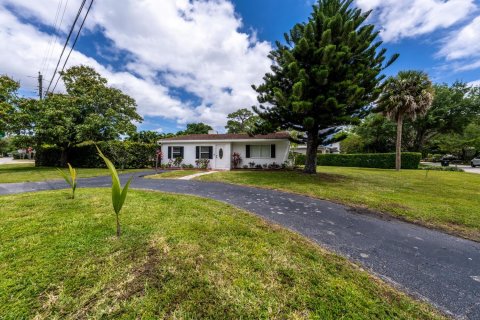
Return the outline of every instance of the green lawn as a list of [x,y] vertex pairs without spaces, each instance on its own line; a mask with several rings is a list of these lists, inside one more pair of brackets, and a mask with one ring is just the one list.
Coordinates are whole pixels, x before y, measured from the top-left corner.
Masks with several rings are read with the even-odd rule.
[[206,171],[196,170],[171,170],[158,174],[154,175],[146,176],[146,178],[153,179],[174,179],[191,175],[198,173],[204,172]]
[[410,221],[437,228],[475,240],[480,240],[480,175],[458,172],[451,172],[416,170],[404,170],[400,171],[362,168],[319,167],[317,175],[307,175],[300,172],[276,172],[236,171],[216,173],[198,178],[205,181],[217,181],[269,188],[298,193],[364,208],[368,208],[393,215]]
[[129,194],[122,213],[123,235],[119,240],[115,236],[114,216],[110,202],[110,191],[106,189],[79,189],[75,200],[71,200],[67,190],[4,196],[0,196],[0,227],[0,313],[4,319],[46,318],[63,319],[94,318],[166,318],[183,319],[190,318],[235,319],[246,318],[389,319],[435,319],[442,318],[429,307],[398,292],[341,258],[325,251],[292,232],[270,225],[254,216],[219,202],[193,197],[132,190]]
[[[35,167],[34,164],[6,164],[4,165],[0,165],[0,183],[32,182],[59,179],[63,179],[54,167]],[[94,168],[78,168],[77,170],[79,179],[104,175],[109,175],[108,169]],[[138,170],[119,170],[120,173],[139,171],[144,171],[149,169],[142,169]]]

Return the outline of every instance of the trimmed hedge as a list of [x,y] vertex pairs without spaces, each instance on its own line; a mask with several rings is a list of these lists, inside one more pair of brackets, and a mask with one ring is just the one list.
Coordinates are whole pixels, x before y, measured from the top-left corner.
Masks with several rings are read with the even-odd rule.
[[[358,167],[388,169],[395,169],[395,153],[372,153],[370,154],[321,154],[317,155],[317,165],[322,166]],[[421,158],[421,153],[404,152],[402,155],[402,169],[418,169]],[[305,164],[305,155],[298,155],[296,159],[296,164],[301,165]]]
[[[136,143],[138,142],[109,141],[111,142],[100,142],[96,144],[102,151],[114,164],[117,168],[126,169],[151,167],[153,163],[156,151],[158,147],[154,144]],[[73,167],[96,168],[102,168],[106,167],[104,161],[98,156],[96,148],[93,143],[83,143],[67,151],[67,160]],[[61,166],[60,161],[62,152],[60,148],[56,147],[42,147],[37,150],[35,166]]]

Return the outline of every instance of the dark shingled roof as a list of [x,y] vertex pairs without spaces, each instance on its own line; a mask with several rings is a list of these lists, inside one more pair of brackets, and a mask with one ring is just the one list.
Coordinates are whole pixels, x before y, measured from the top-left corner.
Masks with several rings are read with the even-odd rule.
[[289,139],[289,132],[278,132],[264,135],[260,135],[250,136],[247,134],[195,134],[179,136],[168,138],[162,139],[159,141],[166,141],[164,142],[173,141],[198,140],[233,140],[256,139]]

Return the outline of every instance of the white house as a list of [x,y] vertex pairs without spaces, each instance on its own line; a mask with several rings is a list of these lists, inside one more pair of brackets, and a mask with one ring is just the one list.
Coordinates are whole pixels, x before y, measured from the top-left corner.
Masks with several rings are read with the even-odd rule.
[[273,134],[251,136],[244,134],[199,134],[180,136],[163,139],[159,141],[163,155],[163,162],[176,159],[178,157],[183,158],[183,163],[189,165],[195,165],[196,159],[210,159],[209,168],[217,170],[228,170],[232,169],[232,155],[237,152],[242,160],[240,166],[249,165],[249,163],[255,163],[255,165],[273,164],[274,163],[280,165],[287,161],[290,147],[289,136],[288,132],[271,133]]
[[[336,154],[340,153],[340,144],[341,143],[337,142],[335,143],[323,146],[319,146],[317,150],[317,153],[322,154],[328,154],[332,153]],[[301,154],[306,154],[307,146],[305,145],[299,145],[291,151]]]

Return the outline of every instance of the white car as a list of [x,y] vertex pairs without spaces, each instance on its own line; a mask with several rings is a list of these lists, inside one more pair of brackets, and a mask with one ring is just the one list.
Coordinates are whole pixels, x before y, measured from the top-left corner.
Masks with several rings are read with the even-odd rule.
[[471,166],[475,168],[476,166],[480,166],[480,156],[477,157],[471,160]]

